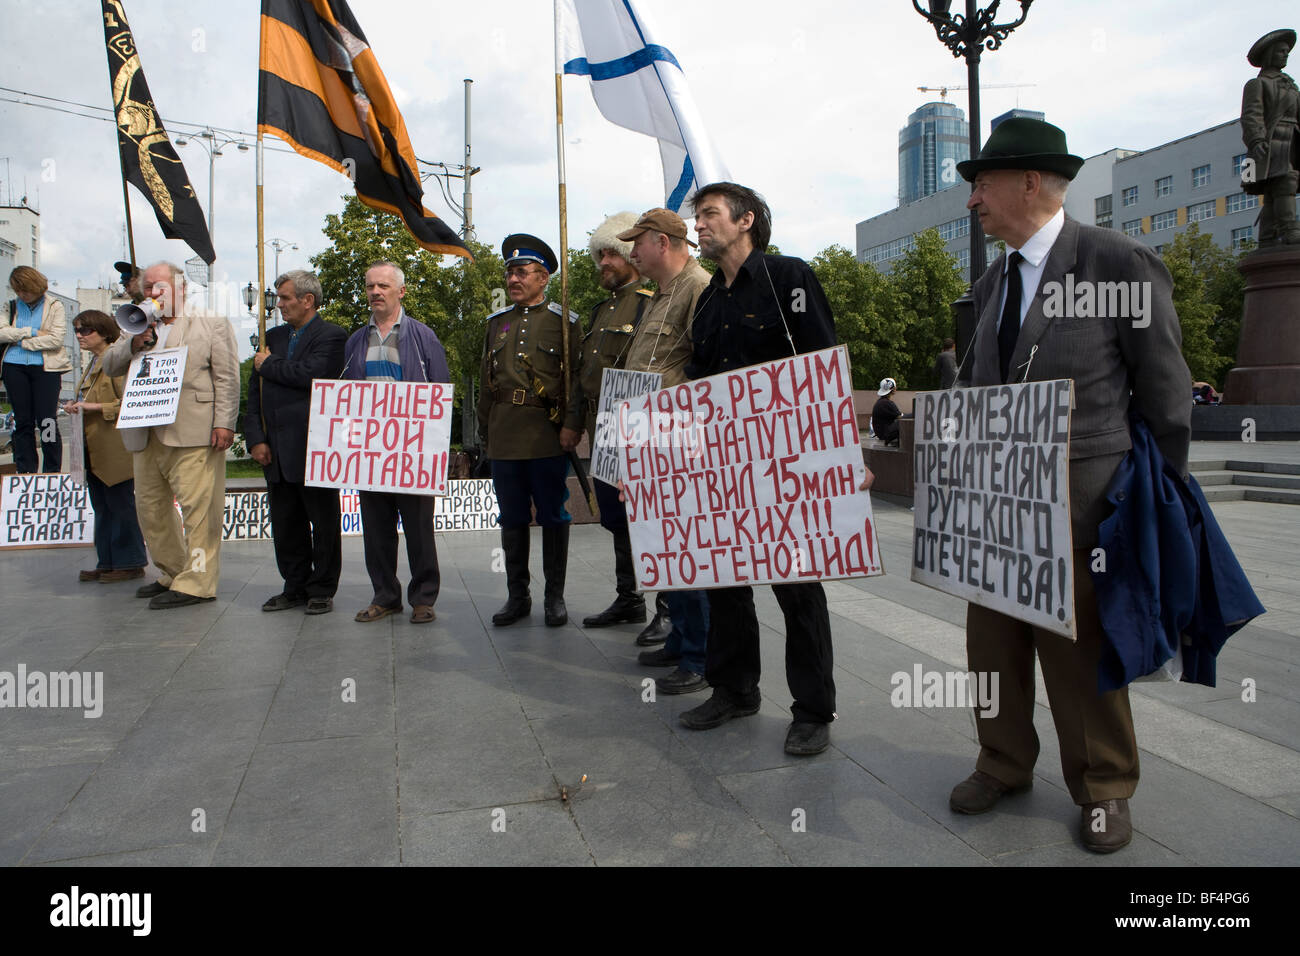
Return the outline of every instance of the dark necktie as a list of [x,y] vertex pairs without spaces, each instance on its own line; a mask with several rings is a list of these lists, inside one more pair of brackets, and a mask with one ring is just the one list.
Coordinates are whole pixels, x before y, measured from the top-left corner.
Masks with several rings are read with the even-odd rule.
[[1013,251],[1008,258],[1007,283],[1006,296],[998,332],[998,339],[1001,381],[1007,382],[1012,356],[1014,352],[1020,329],[1020,309],[1022,293],[1022,281],[1018,266],[1023,259],[1020,253]]

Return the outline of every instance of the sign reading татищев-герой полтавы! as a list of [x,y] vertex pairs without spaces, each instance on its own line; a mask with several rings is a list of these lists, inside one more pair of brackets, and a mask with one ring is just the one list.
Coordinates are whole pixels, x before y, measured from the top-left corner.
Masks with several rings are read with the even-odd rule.
[[1072,399],[1072,381],[1058,380],[920,393],[915,397],[913,580],[1072,639],[1074,635],[1073,570],[1069,500],[1069,434]]

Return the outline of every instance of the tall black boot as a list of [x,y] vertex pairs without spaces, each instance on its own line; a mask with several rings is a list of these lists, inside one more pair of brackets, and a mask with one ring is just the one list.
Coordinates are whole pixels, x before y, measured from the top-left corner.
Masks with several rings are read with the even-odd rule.
[[625,623],[642,623],[647,619],[644,599],[636,592],[636,581],[629,532],[626,526],[613,531],[614,541],[617,599],[606,610],[597,615],[586,617],[583,622],[584,627],[602,627]]
[[550,627],[557,627],[566,624],[568,620],[566,607],[563,595],[567,568],[567,557],[569,537],[568,523],[553,527],[543,527],[543,564],[545,580],[545,624]]
[[530,528],[526,525],[514,528],[502,528],[501,533],[502,546],[505,558],[508,598],[506,604],[491,618],[494,626],[508,625],[528,616],[531,611],[531,599],[529,589],[529,560]]

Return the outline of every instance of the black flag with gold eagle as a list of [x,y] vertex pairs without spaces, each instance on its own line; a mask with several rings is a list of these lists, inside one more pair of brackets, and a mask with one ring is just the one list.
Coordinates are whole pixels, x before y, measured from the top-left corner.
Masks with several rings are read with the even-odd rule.
[[417,242],[429,251],[473,258],[455,231],[423,206],[423,192],[414,152],[406,128],[385,78],[362,31],[344,0],[262,0],[258,119],[258,129],[287,141],[296,151],[344,173],[354,182],[358,198],[367,206],[399,215]]
[[119,0],[101,0],[112,95],[123,176],[150,201],[165,237],[184,241],[209,265],[216,259],[204,213],[191,186],[184,167],[163,126],[152,99],[122,4]]

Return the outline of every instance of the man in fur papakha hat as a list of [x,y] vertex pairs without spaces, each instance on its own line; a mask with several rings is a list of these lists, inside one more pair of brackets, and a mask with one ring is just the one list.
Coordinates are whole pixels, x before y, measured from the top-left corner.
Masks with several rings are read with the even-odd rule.
[[[599,272],[600,285],[612,294],[593,308],[581,349],[581,366],[574,383],[571,408],[578,408],[590,441],[594,445],[602,375],[606,368],[624,368],[624,357],[653,294],[643,288],[645,282],[630,261],[632,243],[618,239],[617,235],[635,224],[638,216],[631,212],[619,212],[607,218],[592,234],[588,250]],[[584,627],[602,627],[625,623],[640,623],[646,620],[645,601],[637,591],[626,513],[615,488],[600,481],[593,482],[600,512],[600,523],[614,535],[617,598],[605,611],[583,619]],[[576,448],[582,433],[566,427],[560,433],[561,446],[567,451]]]

